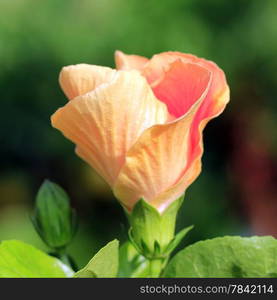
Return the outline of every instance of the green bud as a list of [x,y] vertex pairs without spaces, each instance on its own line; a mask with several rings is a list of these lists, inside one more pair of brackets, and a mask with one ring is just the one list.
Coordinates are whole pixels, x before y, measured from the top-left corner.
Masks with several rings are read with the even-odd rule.
[[36,197],[36,201],[34,213],[32,220],[34,227],[44,242],[52,249],[57,250],[65,248],[71,241],[77,229],[77,221],[75,211],[70,206],[70,201],[68,196],[64,190],[56,184],[49,181],[50,180],[45,180],[41,186]]
[[129,233],[130,240],[136,248],[139,253],[149,259],[153,259],[166,258],[172,250],[173,243],[175,235],[175,227],[177,214],[183,200],[184,196],[182,196],[171,204],[162,214],[154,207],[142,199],[137,202],[132,211],[127,215],[131,226]]

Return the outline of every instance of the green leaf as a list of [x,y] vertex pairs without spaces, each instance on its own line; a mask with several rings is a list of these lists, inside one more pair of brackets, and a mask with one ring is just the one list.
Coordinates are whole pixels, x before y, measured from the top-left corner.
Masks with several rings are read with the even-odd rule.
[[74,277],[89,277],[108,278],[117,277],[119,258],[119,252],[118,254],[119,243],[117,240],[113,240],[106,245],[98,251],[85,267],[76,273]]
[[270,236],[260,237],[255,236],[246,238],[235,236],[228,236],[197,242],[181,251],[169,262],[163,274],[163,277],[195,277],[199,278],[206,277],[228,277],[232,278],[253,277],[276,277],[277,269],[277,240]]
[[73,277],[73,271],[69,267],[65,265],[59,260],[46,254],[32,246],[23,242],[15,240],[10,240],[8,241],[3,241],[0,245],[0,277],[3,278],[9,277],[10,278],[36,278],[63,277]]

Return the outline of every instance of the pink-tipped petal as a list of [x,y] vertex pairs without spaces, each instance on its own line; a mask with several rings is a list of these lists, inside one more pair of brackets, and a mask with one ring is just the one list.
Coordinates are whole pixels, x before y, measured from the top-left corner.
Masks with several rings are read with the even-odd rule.
[[151,85],[160,80],[163,76],[166,71],[170,68],[170,64],[179,59],[181,59],[180,57],[171,55],[170,52],[166,52],[154,55],[144,67],[142,71],[142,75],[147,78],[148,81]]
[[99,66],[86,64],[80,64],[76,65],[72,65],[64,67],[62,69],[59,76],[59,82],[63,91],[68,98],[70,100],[82,95],[93,90],[98,86],[103,83],[110,81],[115,74],[116,71],[110,68],[106,67]]
[[[144,68],[142,73],[151,85],[154,91],[156,87],[165,75],[170,68],[176,61],[181,60],[185,63],[191,63],[203,67],[211,72],[212,76],[211,85],[206,98],[201,105],[195,116],[192,126],[190,137],[189,166],[194,170],[200,170],[197,172],[189,172],[194,175],[190,177],[190,184],[199,175],[201,167],[201,157],[203,153],[202,132],[209,120],[217,116],[222,112],[229,101],[230,96],[229,93],[229,88],[224,73],[214,62],[189,54],[177,52],[165,52],[160,54],[154,55]],[[156,92],[156,97],[161,99],[165,96]],[[181,96],[177,102],[179,103],[182,98]],[[183,179],[187,181],[186,174]],[[175,86],[178,91],[179,87]]]
[[133,70],[133,69],[137,70],[141,70],[145,65],[148,61],[149,60],[145,57],[136,55],[129,55],[125,54],[121,51],[117,50],[115,53],[115,60],[116,68],[120,70]]
[[[199,80],[195,88],[200,92],[193,95],[198,95],[202,92],[199,99],[195,99],[193,104],[186,114],[172,122],[166,124],[153,126],[144,132],[137,142],[127,153],[126,162],[120,172],[117,180],[114,186],[114,192],[117,197],[127,209],[131,210],[134,204],[142,197],[161,212],[173,201],[176,200],[176,194],[181,195],[187,186],[182,185],[182,191],[169,190],[183,177],[189,163],[190,141],[190,131],[195,116],[199,108],[204,101],[210,87],[211,79],[209,71],[203,69],[206,73],[201,75],[209,80]],[[189,68],[194,68],[190,65]]]
[[145,79],[138,72],[134,71],[129,72],[123,71],[117,71],[112,81],[101,85],[92,92],[80,96],[69,102],[64,107],[59,109],[52,117],[52,125],[56,128],[60,130],[63,134],[77,145],[76,152],[95,169],[111,186],[116,179],[120,169],[125,162],[126,153],[142,133],[146,129],[155,124],[164,123],[167,118],[167,110],[164,104],[156,99]]
[[[187,187],[198,177],[201,171],[201,160],[203,153],[203,131],[207,123],[213,118],[219,115],[224,109],[229,100],[229,89],[227,86],[226,89],[217,100],[216,111],[215,113],[211,108],[210,113],[212,114],[206,116],[202,119],[198,118],[201,114],[201,108],[199,109],[191,127],[190,138],[188,142],[190,145],[187,158],[188,162],[183,174],[178,181],[167,190],[163,192],[153,200],[153,204],[158,207],[161,212],[168,207],[170,203],[182,195]],[[208,99],[209,95],[205,98]],[[221,105],[219,108],[219,102]],[[205,103],[203,101],[202,105]]]
[[170,64],[169,68],[163,75],[152,87],[153,91],[157,98],[166,104],[168,109],[169,113],[176,118],[178,118],[186,113],[191,107],[201,96],[205,90],[212,74],[206,69],[196,64],[189,63],[185,63],[179,59]]

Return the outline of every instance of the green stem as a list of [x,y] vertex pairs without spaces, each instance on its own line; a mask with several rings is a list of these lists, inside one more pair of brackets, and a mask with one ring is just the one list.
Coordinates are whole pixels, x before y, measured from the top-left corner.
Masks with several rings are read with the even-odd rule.
[[56,248],[54,252],[49,254],[54,256],[61,260],[63,263],[70,267],[73,271],[77,271],[78,270],[77,266],[75,262],[72,258],[72,257],[67,254],[66,252],[66,248],[62,247],[64,248]]
[[163,260],[161,259],[149,259],[149,277],[152,278],[159,278],[160,274],[162,270],[163,264]]
[[64,254],[59,255],[59,259],[65,264],[71,267],[72,267],[71,262],[68,255],[66,253],[62,253]]

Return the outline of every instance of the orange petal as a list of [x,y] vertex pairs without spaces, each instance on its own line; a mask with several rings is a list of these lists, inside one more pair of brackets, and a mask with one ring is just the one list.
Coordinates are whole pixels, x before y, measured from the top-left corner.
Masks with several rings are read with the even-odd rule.
[[117,50],[115,53],[115,61],[116,67],[117,69],[126,70],[133,70],[133,69],[137,70],[141,70],[148,61],[149,60],[145,57],[136,55],[129,55],[125,54],[122,52]]
[[93,91],[82,96],[77,97],[55,113],[52,117],[52,125],[61,131],[63,134],[77,145],[76,152],[86,161],[111,185],[113,184],[118,175],[120,169],[125,161],[126,152],[127,152],[144,130],[155,124],[164,123],[167,118],[167,110],[164,104],[156,99],[145,79],[136,71],[117,71],[113,80],[106,84],[101,85]]
[[[191,94],[194,96],[199,95],[200,90],[202,92],[198,100],[194,99],[194,103],[186,114],[180,118],[172,122],[166,124],[154,126],[145,131],[134,146],[128,151],[125,164],[122,168],[113,189],[116,196],[123,204],[127,209],[131,210],[134,204],[141,198],[143,198],[162,212],[172,201],[176,200],[176,195],[175,190],[168,194],[167,191],[181,179],[189,163],[190,141],[190,131],[195,116],[199,108],[203,102],[210,88],[211,78],[206,76],[210,72],[203,70],[207,73],[201,73],[206,79],[196,81],[199,84],[193,87],[199,91]],[[192,71],[195,68],[201,68],[199,66],[191,65],[186,67]],[[183,184],[181,195],[186,188]],[[160,199],[164,193],[167,193],[165,198]]]
[[61,87],[65,94],[68,98],[70,100],[78,96],[82,95],[95,89],[99,85],[112,79],[116,71],[110,68],[106,67],[99,66],[86,64],[80,64],[76,65],[72,65],[64,67],[62,69],[59,76],[59,80]]

